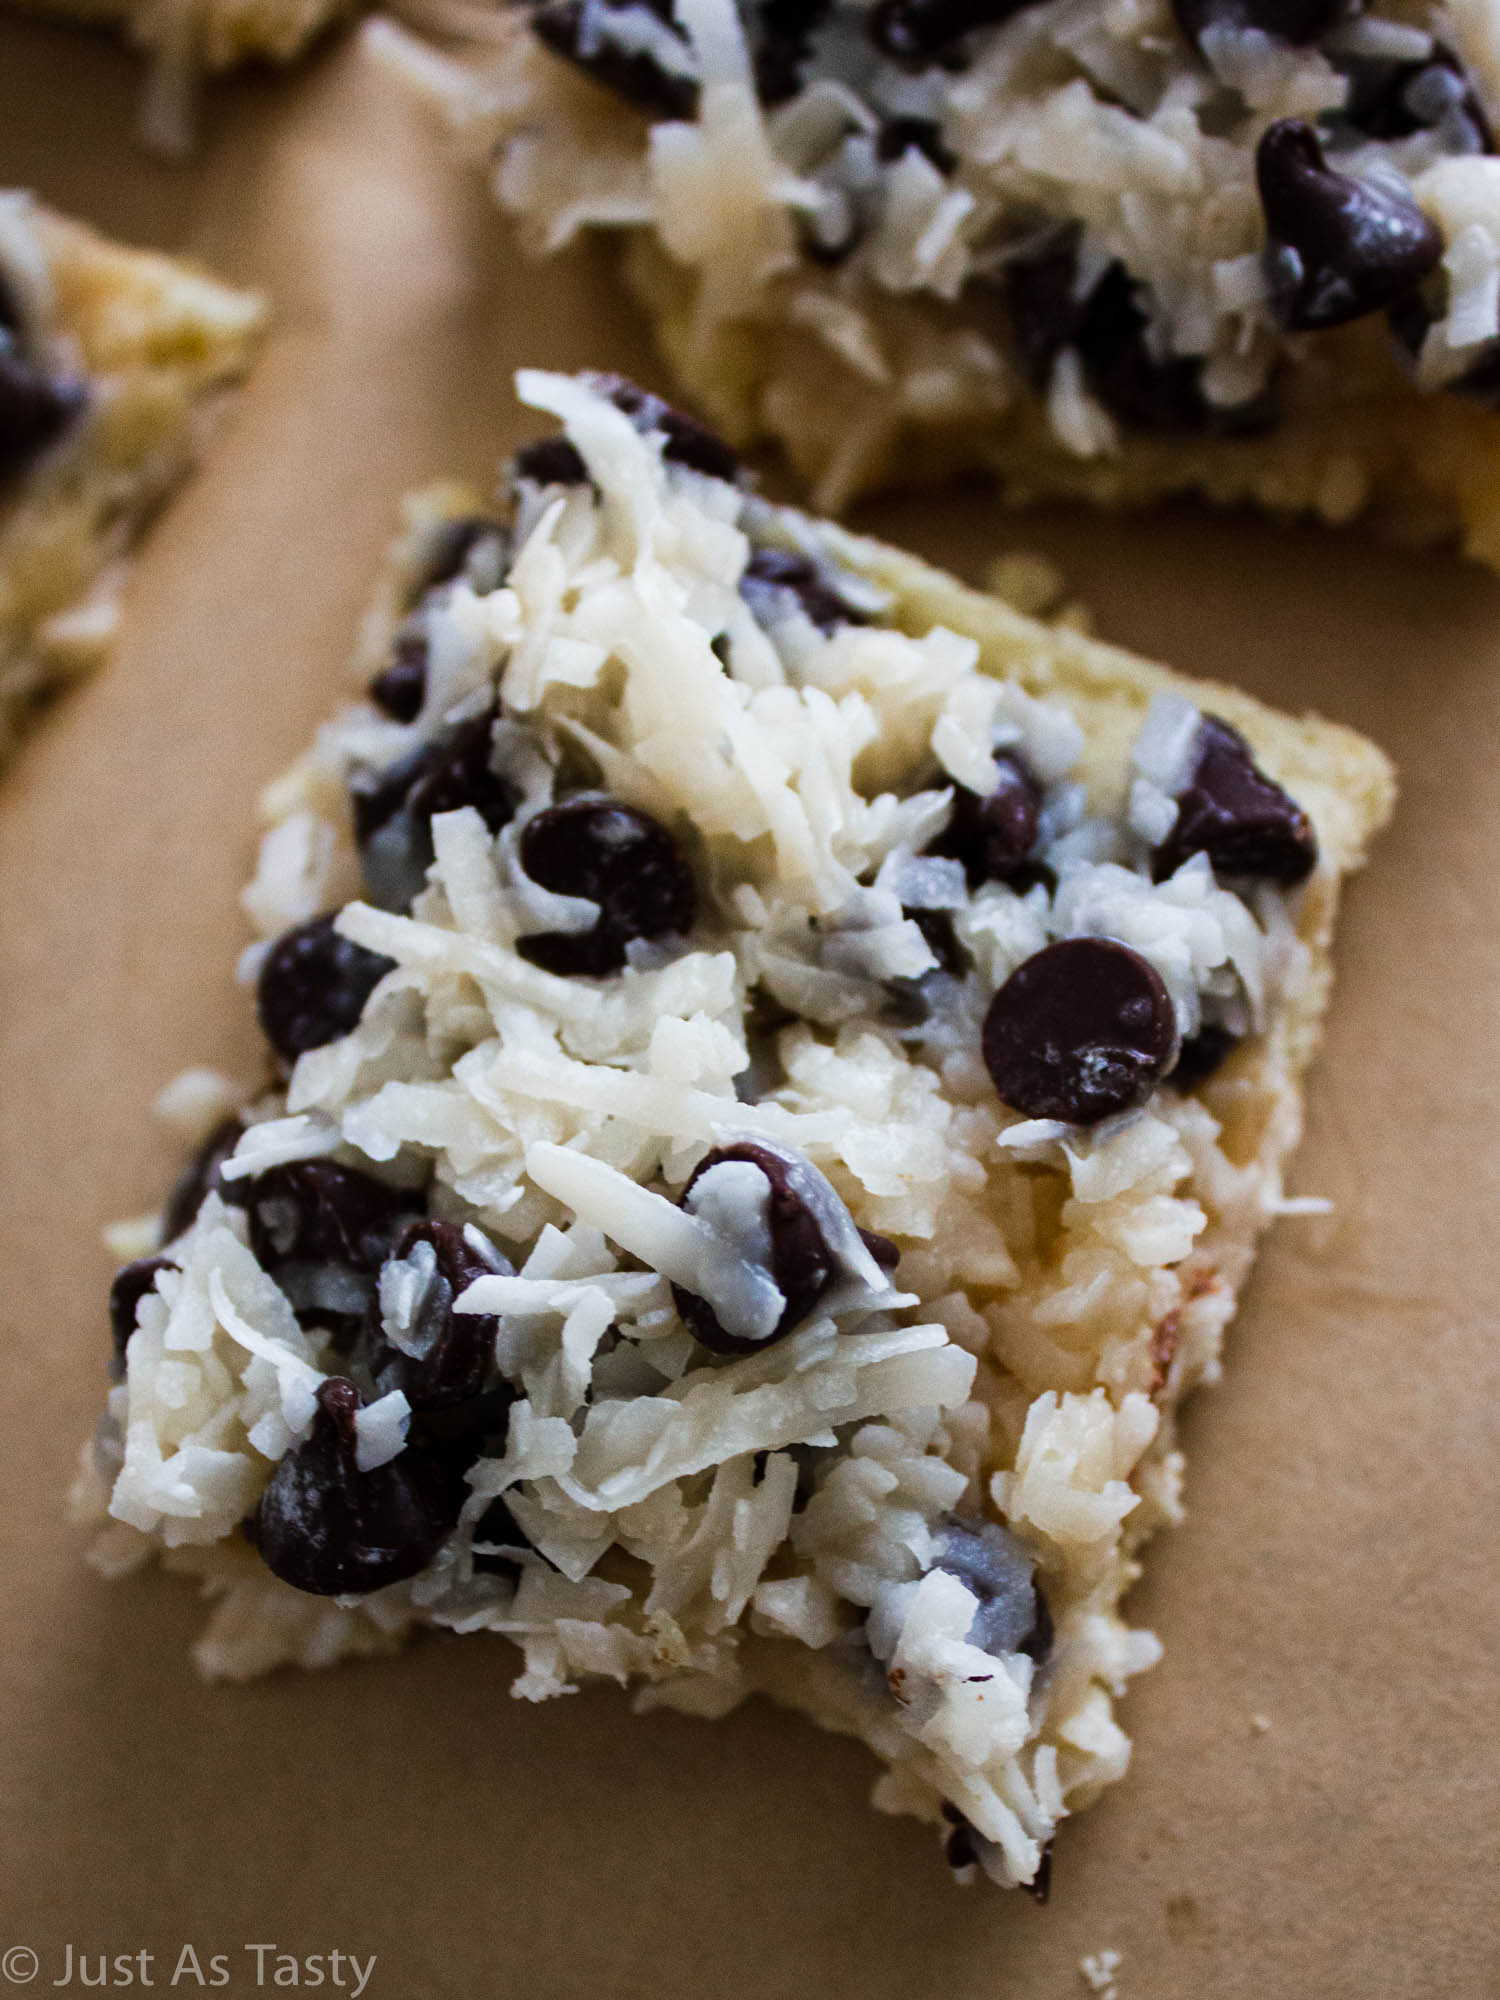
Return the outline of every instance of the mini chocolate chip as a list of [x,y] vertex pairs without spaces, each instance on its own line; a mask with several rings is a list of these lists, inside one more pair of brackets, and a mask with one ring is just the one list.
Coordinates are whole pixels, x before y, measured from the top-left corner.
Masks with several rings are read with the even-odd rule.
[[1341,64],[1350,82],[1346,103],[1333,117],[1338,124],[1353,126],[1361,135],[1384,141],[1395,140],[1422,130],[1441,129],[1454,143],[1454,150],[1476,154],[1492,154],[1496,151],[1493,129],[1470,76],[1455,50],[1438,40],[1425,61],[1397,62],[1352,57]]
[[949,1518],[942,1524],[940,1549],[934,1566],[958,1579],[979,1600],[967,1637],[974,1646],[993,1654],[1024,1652],[1040,1667],[1049,1658],[1054,1635],[1051,1614],[1036,1576],[1036,1561],[1005,1527],[981,1517]]
[[1193,1090],[1216,1072],[1238,1044],[1239,1038],[1221,1026],[1206,1023],[1195,1035],[1183,1041],[1168,1080],[1180,1091]]
[[1138,287],[1118,262],[1109,267],[1086,301],[1076,341],[1088,385],[1104,407],[1129,427],[1160,432],[1194,432],[1210,428],[1212,416],[1201,389],[1200,362],[1189,357],[1158,358],[1146,340],[1147,316],[1138,301]]
[[1216,873],[1229,876],[1258,876],[1290,886],[1305,880],[1317,863],[1317,840],[1309,818],[1289,795],[1259,769],[1243,736],[1220,718],[1205,714],[1198,733],[1196,759],[1190,781],[1178,798],[1178,814],[1170,833],[1152,853],[1153,880],[1163,881],[1195,853],[1205,851]]
[[370,779],[351,787],[357,837],[363,844],[404,809],[416,822],[427,822],[434,814],[473,805],[492,832],[497,832],[513,817],[519,797],[512,786],[491,768],[495,714],[491,711],[454,726]]
[[220,1168],[232,1156],[245,1129],[243,1119],[232,1115],[216,1126],[202,1142],[173,1186],[163,1207],[162,1232],[164,1242],[172,1242],[192,1225],[204,1199],[210,1191],[218,1192],[231,1205],[244,1206],[243,1183],[224,1183],[220,1176]]
[[[695,116],[699,93],[696,79],[667,70],[646,51],[631,51],[602,36],[585,32],[591,10],[584,0],[549,0],[531,9],[530,29],[544,45],[599,85],[655,119],[686,120]],[[672,22],[671,0],[604,0],[605,7],[620,12],[642,3],[670,26]]]
[[899,1266],[901,1252],[895,1242],[880,1233],[860,1228],[858,1233],[866,1249],[884,1272],[891,1273]]
[[406,909],[422,886],[434,855],[429,821],[435,814],[473,805],[491,831],[499,831],[514,815],[520,794],[491,765],[495,715],[491,711],[449,729],[380,772],[355,779],[350,791],[367,897],[380,908]]
[[605,976],[626,964],[626,946],[631,939],[653,939],[689,932],[696,912],[696,887],[692,873],[673,836],[649,814],[606,798],[583,795],[538,813],[521,832],[519,850],[524,871],[544,889],[598,903],[601,915],[591,930],[578,936],[547,932],[518,940],[516,950],[532,963],[561,976]]
[[662,434],[664,459],[731,484],[738,479],[741,466],[737,455],[727,443],[702,424],[619,374],[593,371],[583,378],[590,387],[613,403],[643,435]]
[[420,1244],[428,1245],[434,1254],[433,1268],[404,1335],[406,1346],[397,1348],[385,1336],[378,1295],[372,1301],[360,1347],[379,1393],[400,1389],[416,1411],[463,1404],[479,1397],[494,1366],[494,1350],[500,1323],[495,1316],[454,1312],[454,1302],[477,1277],[494,1274],[494,1267],[470,1245],[460,1225],[425,1219],[409,1224],[395,1243],[390,1258],[409,1261]]
[[1238,34],[1253,29],[1280,43],[1303,47],[1320,41],[1354,9],[1352,0],[1172,0],[1173,12],[1182,34],[1196,48],[1201,48],[1203,34],[1210,29],[1223,29]]
[[325,915],[296,926],[277,939],[263,962],[257,983],[257,1009],[261,1027],[278,1056],[290,1066],[303,1053],[342,1038],[358,1024],[365,1004],[378,982],[396,966],[393,960],[369,951],[337,932],[334,915]]
[[514,455],[513,468],[515,477],[530,480],[541,486],[553,485],[570,486],[581,484],[587,480],[587,468],[576,448],[565,436],[555,436],[542,439],[523,447]]
[[946,910],[903,908],[903,916],[916,924],[937,962],[936,970],[961,979],[972,966],[972,959],[957,937],[951,912]]
[[1041,789],[1019,759],[1007,751],[995,756],[996,787],[984,798],[960,785],[955,787],[949,822],[942,834],[929,844],[928,853],[961,862],[971,891],[987,880],[1007,881],[1024,865],[1037,834],[1041,804]]
[[1282,119],[1272,124],[1262,136],[1256,155],[1257,181],[1267,224],[1274,304],[1285,327],[1296,332],[1334,327],[1382,308],[1416,286],[1439,265],[1444,247],[1441,231],[1410,197],[1391,187],[1352,179],[1327,165],[1318,136],[1304,120]]
[[117,1379],[123,1374],[128,1342],[136,1327],[137,1312],[142,1299],[153,1290],[158,1273],[165,1270],[176,1271],[181,1267],[171,1259],[163,1256],[154,1256],[136,1260],[122,1267],[116,1274],[110,1289],[108,1306],[114,1353],[114,1369]]
[[881,0],[868,17],[867,31],[878,50],[907,67],[923,68],[955,57],[958,44],[977,30],[1003,24],[1036,0]]
[[762,104],[770,108],[790,100],[801,87],[803,67],[812,53],[812,34],[830,12],[831,0],[763,0],[755,33],[754,62],[757,94]]
[[682,1205],[686,1207],[696,1183],[711,1169],[728,1161],[744,1162],[757,1167],[769,1183],[766,1216],[771,1245],[770,1275],[787,1302],[774,1330],[762,1341],[729,1335],[706,1300],[674,1284],[673,1295],[679,1312],[692,1335],[712,1352],[727,1355],[751,1354],[791,1334],[809,1314],[835,1275],[834,1260],[813,1214],[792,1184],[787,1162],[770,1150],[746,1140],[709,1153],[697,1167],[684,1190]]
[[413,602],[464,575],[482,595],[499,587],[509,562],[509,538],[504,525],[486,516],[455,516],[441,523],[434,531],[424,567],[413,593]]
[[421,632],[404,632],[396,638],[391,663],[371,679],[367,691],[370,699],[394,720],[406,724],[415,720],[425,701],[429,642]]
[[1081,937],[1053,942],[1021,963],[994,996],[984,1020],[981,1042],[984,1061],[1001,1100],[1027,1116],[1087,1125],[1142,1103],[1166,1071],[1177,1048],[1173,1004],[1159,975],[1143,957],[1123,944],[1105,938]]
[[53,375],[21,353],[9,337],[0,337],[0,482],[13,477],[62,436],[88,403],[87,385],[68,376]]
[[491,768],[494,716],[488,713],[457,726],[433,746],[434,752],[406,794],[405,808],[419,820],[428,821],[435,815],[473,805],[491,832],[497,832],[512,818],[519,800],[514,788]]
[[909,150],[917,150],[945,175],[951,174],[958,160],[943,142],[939,124],[933,120],[914,117],[888,117],[881,123],[876,140],[876,154],[879,161],[889,164],[898,160]]
[[360,1407],[359,1391],[347,1378],[332,1377],[320,1384],[311,1433],[282,1457],[248,1525],[249,1536],[272,1574],[301,1591],[322,1596],[368,1593],[417,1574],[433,1559],[453,1524],[450,1509],[430,1468],[404,1451],[384,1465],[362,1472],[357,1466],[355,1417]]
[[1075,340],[1082,318],[1084,301],[1077,293],[1077,233],[1073,232],[1036,256],[1013,259],[1003,267],[1001,283],[1009,320],[1029,380],[1036,390],[1045,392],[1058,354]]
[[421,1209],[421,1200],[358,1170],[321,1158],[283,1163],[249,1180],[243,1200],[249,1212],[251,1246],[262,1265],[274,1274],[292,1261],[341,1265],[372,1274],[389,1253],[389,1245],[402,1216]]
[[473,1559],[474,1570],[483,1573],[502,1573],[517,1570],[521,1565],[519,1551],[532,1549],[532,1544],[516,1522],[503,1496],[491,1501],[475,1525],[473,1541],[497,1544],[507,1550],[516,1550],[518,1554],[476,1554]]
[[976,1831],[967,1819],[962,1818],[952,1828],[944,1841],[944,1856],[948,1866],[957,1872],[978,1864],[980,1857]]
[[1012,329],[1027,375],[1039,392],[1045,390],[1058,355],[1067,346],[1076,346],[1089,390],[1115,418],[1131,429],[1244,437],[1266,430],[1275,419],[1268,393],[1235,407],[1211,403],[1203,393],[1200,361],[1188,356],[1156,356],[1147,338],[1148,318],[1139,301],[1139,288],[1119,262],[1111,264],[1086,296],[1077,294],[1077,241],[1075,235],[1034,258],[1014,261],[1005,267],[1004,291]]
[[760,625],[772,628],[794,602],[818,630],[828,634],[844,625],[869,623],[867,615],[845,599],[830,581],[827,572],[807,554],[771,546],[753,549],[739,583],[739,590]]

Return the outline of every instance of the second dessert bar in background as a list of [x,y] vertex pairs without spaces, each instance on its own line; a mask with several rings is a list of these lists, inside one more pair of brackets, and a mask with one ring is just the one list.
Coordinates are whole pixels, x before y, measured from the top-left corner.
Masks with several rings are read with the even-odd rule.
[[1332,0],[735,0],[530,0],[491,17],[472,63],[438,55],[385,22],[366,33],[455,124],[532,251],[554,252],[587,229],[612,231],[684,389],[734,443],[775,439],[829,510],[870,487],[986,467],[1016,502],[1056,495],[1126,506],[1182,490],[1345,522],[1368,508],[1380,526],[1413,538],[1456,537],[1487,562],[1500,554],[1500,159],[1494,158],[1500,52],[1490,0],[1383,0],[1371,10]]
[[41,701],[100,662],[116,632],[125,559],[144,522],[190,471],[226,390],[247,368],[266,311],[259,296],[230,287],[182,260],[112,243],[81,223],[58,215],[22,191],[0,190],[0,763]]

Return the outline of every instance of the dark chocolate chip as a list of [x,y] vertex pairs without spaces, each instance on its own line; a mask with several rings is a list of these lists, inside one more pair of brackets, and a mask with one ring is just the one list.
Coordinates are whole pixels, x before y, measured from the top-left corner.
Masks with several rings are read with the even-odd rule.
[[111,1328],[116,1377],[123,1374],[127,1345],[135,1330],[137,1313],[141,1300],[153,1290],[158,1273],[165,1270],[177,1271],[181,1267],[171,1259],[161,1255],[136,1260],[122,1267],[116,1274],[110,1289],[108,1306]]
[[432,1247],[435,1264],[401,1348],[389,1343],[383,1329],[378,1295],[372,1302],[360,1348],[378,1392],[403,1391],[414,1410],[424,1411],[465,1404],[479,1397],[494,1366],[494,1352],[499,1323],[495,1316],[454,1312],[454,1302],[476,1278],[493,1274],[495,1267],[470,1245],[460,1225],[424,1219],[408,1225],[392,1248],[392,1259],[410,1259],[420,1243]]
[[1333,117],[1333,122],[1354,127],[1361,135],[1384,141],[1399,139],[1422,130],[1443,129],[1458,152],[1492,154],[1496,151],[1492,126],[1470,76],[1456,52],[1443,42],[1435,42],[1430,56],[1422,61],[1396,62],[1351,57],[1341,64],[1350,82],[1345,105]]
[[972,959],[957,937],[951,912],[946,910],[903,908],[903,916],[915,923],[937,962],[937,970],[957,978],[963,977],[972,966]]
[[1257,180],[1268,231],[1273,300],[1282,322],[1290,331],[1312,331],[1336,326],[1385,308],[1424,279],[1441,262],[1443,235],[1411,197],[1391,188],[1353,179],[1328,166],[1317,134],[1304,120],[1282,119],[1269,126],[1257,148]]
[[748,1141],[710,1152],[697,1167],[684,1190],[682,1205],[688,1207],[695,1184],[712,1168],[731,1160],[756,1166],[769,1182],[766,1216],[771,1244],[770,1275],[787,1302],[771,1335],[759,1341],[728,1334],[706,1300],[674,1284],[672,1293],[680,1315],[697,1341],[717,1354],[736,1355],[756,1352],[793,1332],[813,1309],[835,1274],[834,1260],[813,1214],[792,1184],[787,1162],[770,1150]]
[[367,897],[380,908],[404,910],[421,888],[434,855],[429,821],[434,814],[473,805],[491,831],[498,831],[513,817],[520,796],[511,784],[492,769],[491,758],[495,717],[492,711],[451,728],[378,773],[356,779],[351,786],[351,799]]
[[1210,29],[1225,29],[1237,34],[1256,29],[1274,41],[1303,47],[1318,42],[1354,9],[1351,0],[1173,0],[1173,11],[1182,34],[1196,48],[1201,48],[1203,34]]
[[845,599],[832,584],[826,571],[807,554],[771,546],[753,549],[740,580],[740,593],[761,625],[772,628],[793,604],[802,611],[816,628],[827,634],[844,625],[869,623],[867,615]]
[[7,333],[15,337],[18,345],[24,330],[24,315],[19,298],[4,271],[0,269],[0,333]]
[[491,831],[498,831],[514,816],[519,794],[490,767],[495,715],[491,711],[455,726],[369,780],[351,787],[357,838],[364,843],[404,809],[418,822],[428,821],[434,814],[474,805]]
[[490,832],[498,832],[512,818],[519,800],[515,789],[491,767],[494,715],[486,714],[461,724],[436,741],[424,767],[406,793],[405,808],[420,821],[468,806],[476,808]]
[[1198,1087],[1219,1069],[1238,1044],[1239,1038],[1220,1026],[1206,1023],[1196,1034],[1182,1042],[1176,1063],[1170,1073],[1169,1080],[1178,1090],[1187,1091]]
[[830,12],[831,0],[762,0],[754,35],[754,65],[758,98],[766,107],[774,107],[794,97],[801,86],[803,69],[812,52],[812,34]]
[[1018,757],[1003,751],[994,758],[997,776],[996,787],[984,798],[962,786],[956,786],[949,822],[942,834],[929,845],[928,853],[961,862],[971,891],[987,880],[1008,881],[1025,863],[1037,836],[1042,791]]
[[88,403],[87,386],[74,378],[51,374],[21,352],[9,336],[0,336],[0,482],[15,476],[62,436]]
[[1165,880],[1193,854],[1205,851],[1217,875],[1262,877],[1290,886],[1305,880],[1317,863],[1316,835],[1306,814],[1286,792],[1259,769],[1243,736],[1220,718],[1205,715],[1199,729],[1195,763],[1190,781],[1178,797],[1178,815],[1168,836],[1152,853],[1153,880]]
[[[695,116],[699,92],[697,80],[666,69],[645,51],[630,51],[605,38],[585,33],[590,10],[583,0],[546,0],[546,4],[532,7],[530,29],[544,45],[603,88],[655,119],[686,120]],[[618,12],[636,4],[645,4],[669,25],[672,19],[671,0],[603,0],[607,8]]]
[[339,934],[334,916],[326,915],[296,926],[277,939],[263,962],[257,983],[257,1014],[268,1041],[285,1063],[294,1064],[300,1054],[342,1038],[358,1024],[365,1004],[378,982],[395,967],[394,960],[371,952]]
[[936,121],[914,117],[888,117],[881,123],[876,140],[876,154],[879,161],[889,164],[898,160],[909,150],[916,150],[924,156],[944,175],[950,175],[957,163],[956,157],[942,141],[940,126]]
[[513,463],[516,478],[528,479],[541,486],[553,485],[570,486],[585,483],[588,469],[576,448],[565,436],[554,436],[539,440],[524,447],[516,453]]
[[1083,936],[1051,943],[1019,965],[992,1000],[982,1030],[982,1057],[1002,1101],[1028,1116],[1088,1125],[1143,1102],[1166,1071],[1177,1048],[1173,1003],[1156,969],[1131,948],[1110,939]]
[[482,594],[498,588],[508,566],[509,539],[504,525],[486,516],[460,516],[443,521],[434,532],[423,570],[413,591],[413,601],[463,576]]
[[967,1638],[970,1643],[991,1654],[1026,1653],[1040,1667],[1049,1657],[1054,1635],[1051,1615],[1036,1575],[1036,1561],[1001,1524],[976,1517],[949,1520],[942,1525],[940,1549],[934,1566],[957,1578],[979,1601]]
[[1004,266],[1001,283],[1011,326],[1028,379],[1039,393],[1046,390],[1057,355],[1075,340],[1083,317],[1084,300],[1077,293],[1078,268],[1076,232],[1031,257],[1013,259]]
[[901,1253],[899,1247],[889,1238],[877,1232],[859,1228],[858,1233],[866,1249],[882,1270],[888,1274],[895,1271],[899,1264]]
[[[958,1872],[978,1864],[980,1857],[977,1834],[971,1823],[961,1814],[944,1841],[944,1856],[948,1866]],[[945,1801],[945,1817],[947,1812]]]
[[896,61],[910,68],[924,68],[956,58],[959,43],[977,30],[1003,24],[1036,0],[881,0],[868,17],[867,32],[877,48]]
[[243,1200],[250,1217],[250,1242],[258,1259],[274,1275],[290,1261],[333,1264],[372,1274],[386,1257],[400,1219],[420,1209],[422,1200],[359,1171],[324,1159],[285,1162],[249,1180]]
[[393,719],[404,724],[414,721],[421,710],[426,694],[428,643],[424,635],[418,632],[403,632],[396,640],[390,664],[370,680],[367,692],[372,702]]
[[583,795],[545,810],[528,822],[520,836],[519,853],[525,872],[544,889],[597,902],[601,914],[591,930],[579,935],[548,933],[520,939],[516,950],[532,963],[561,976],[603,976],[624,966],[628,941],[684,934],[691,929],[696,909],[696,887],[692,873],[673,836],[650,815],[609,799]]
[[1055,245],[1035,258],[1014,261],[1005,268],[1004,291],[1012,329],[1027,375],[1039,392],[1046,389],[1058,354],[1069,345],[1077,348],[1087,385],[1101,404],[1126,427],[1147,431],[1242,436],[1263,432],[1275,419],[1268,394],[1234,407],[1211,403],[1203,393],[1200,361],[1189,356],[1158,357],[1147,340],[1148,318],[1139,301],[1139,288],[1119,262],[1110,265],[1086,296],[1077,295],[1076,238]]
[[230,1205],[244,1206],[244,1183],[224,1183],[220,1175],[221,1166],[232,1156],[245,1129],[243,1119],[233,1116],[224,1120],[212,1130],[201,1144],[175,1183],[164,1204],[162,1222],[163,1240],[170,1243],[191,1226],[207,1194],[211,1191],[218,1192]]
[[388,1463],[363,1473],[357,1466],[355,1418],[361,1402],[354,1383],[336,1376],[320,1384],[312,1431],[281,1459],[248,1525],[249,1536],[269,1569],[283,1581],[304,1592],[322,1596],[368,1593],[417,1574],[431,1562],[454,1523],[449,1504],[429,1466],[405,1450]]
[[664,459],[729,483],[735,483],[741,470],[738,456],[724,440],[694,419],[619,374],[593,371],[583,378],[593,390],[613,403],[643,435],[662,434]]
[[1233,407],[1211,403],[1203,393],[1200,361],[1184,356],[1157,357],[1147,338],[1148,317],[1139,302],[1139,288],[1118,262],[1109,267],[1084,304],[1076,341],[1088,385],[1101,404],[1127,428],[1168,433],[1205,433],[1224,436],[1249,436],[1263,433],[1275,420],[1269,393]]
[[1049,1839],[1043,1846],[1036,1871],[1030,1883],[1023,1885],[1026,1893],[1041,1906],[1049,1902],[1053,1865],[1053,1842]]
[[475,1542],[492,1543],[507,1551],[514,1550],[516,1554],[502,1553],[474,1554],[473,1565],[475,1570],[482,1573],[509,1573],[521,1567],[520,1552],[531,1549],[532,1544],[516,1522],[503,1496],[491,1501],[475,1525],[473,1538]]

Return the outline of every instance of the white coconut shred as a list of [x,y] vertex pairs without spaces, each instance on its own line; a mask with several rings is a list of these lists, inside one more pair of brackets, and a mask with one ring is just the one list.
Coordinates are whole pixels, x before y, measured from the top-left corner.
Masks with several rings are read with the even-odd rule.
[[[1079,772],[1087,741],[1071,712],[980,670],[976,642],[941,626],[907,632],[878,584],[844,566],[816,524],[750,495],[720,441],[617,378],[522,374],[521,394],[566,430],[519,456],[511,519],[441,492],[419,500],[364,643],[371,697],[341,713],[266,799],[271,823],[247,906],[264,942],[250,964],[280,1080],[211,1134],[163,1218],[160,1250],[121,1272],[112,1298],[120,1374],[78,1490],[111,1571],[164,1551],[217,1597],[198,1664],[227,1677],[378,1650],[423,1624],[505,1635],[522,1655],[515,1693],[541,1700],[600,1674],[707,1715],[762,1687],[868,1740],[887,1766],[878,1802],[938,1823],[957,1870],[1036,1884],[1056,1824],[1126,1766],[1111,1698],[1158,1650],[1118,1615],[1139,1538],[1177,1508],[1162,1406],[1212,1366],[1235,1282],[1195,1251],[1210,1215],[1262,1219],[1281,1196],[1275,1169],[1230,1160],[1196,1082],[1273,1019],[1309,975],[1292,919],[1317,847],[1295,804],[1255,770],[1241,739],[1173,696],[1151,713],[1113,811],[1091,809]],[[1030,1008],[1039,977],[1088,973],[1061,1013]]]

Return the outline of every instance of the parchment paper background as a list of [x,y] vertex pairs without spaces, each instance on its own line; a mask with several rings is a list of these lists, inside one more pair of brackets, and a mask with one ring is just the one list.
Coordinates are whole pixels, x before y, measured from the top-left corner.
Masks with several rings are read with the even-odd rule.
[[1016,523],[973,494],[883,506],[865,520],[973,577],[1007,543],[1058,556],[1106,635],[1368,729],[1403,765],[1401,815],[1347,902],[1336,1009],[1293,1186],[1335,1198],[1337,1218],[1278,1227],[1231,1339],[1229,1379],[1188,1415],[1190,1524],[1160,1541],[1134,1608],[1168,1650],[1126,1704],[1137,1756],[1130,1778],[1059,1839],[1052,1905],[952,1888],[925,1831],[868,1813],[866,1754],[755,1703],[716,1728],[668,1716],[637,1721],[608,1689],[534,1709],[508,1700],[499,1640],[434,1640],[391,1663],[229,1689],[197,1685],[184,1655],[200,1611],[181,1579],[100,1583],[59,1514],[61,1494],[104,1387],[104,1219],[152,1206],[174,1163],[149,1101],[189,1061],[253,1073],[250,1007],[230,981],[258,787],[296,752],[336,697],[357,613],[403,487],[448,470],[483,476],[524,430],[508,385],[518,363],[621,366],[664,388],[637,320],[612,302],[600,267],[521,267],[478,190],[346,42],[289,78],[250,78],[213,92],[203,155],[186,170],[152,164],[128,142],[137,65],[106,37],[0,23],[0,174],[124,237],[192,251],[276,297],[276,329],[221,450],[150,541],[113,669],[56,710],[0,786],[0,1427],[0,1947],[32,1947],[49,1991],[74,1953],[151,1951],[163,1987],[183,1943],[228,1957],[232,1997],[256,1991],[250,1943],[375,1957],[373,2000],[996,2000],[1081,1995],[1080,1955],[1117,1948],[1121,2000],[1452,2000],[1500,1994],[1500,1587],[1500,1152],[1500,582],[1446,559],[1186,510],[1135,525],[1042,516]]

